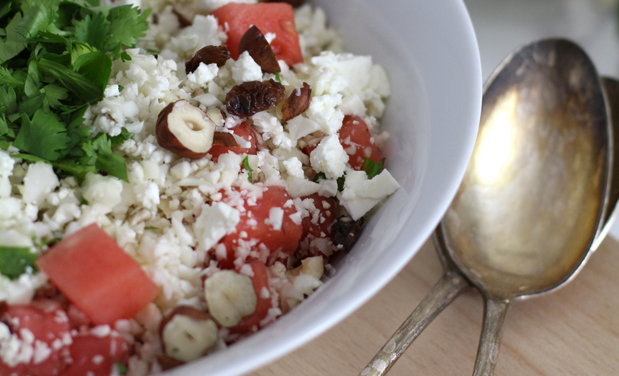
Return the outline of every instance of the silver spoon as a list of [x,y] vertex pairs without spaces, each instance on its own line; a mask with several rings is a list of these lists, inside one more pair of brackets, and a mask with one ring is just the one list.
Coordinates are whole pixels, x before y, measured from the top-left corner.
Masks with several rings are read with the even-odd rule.
[[485,317],[474,375],[491,375],[497,359],[503,320],[512,299],[528,297],[552,290],[568,282],[584,264],[593,247],[593,241],[600,228],[608,192],[612,147],[605,100],[600,82],[592,63],[581,49],[569,41],[553,39],[527,45],[506,58],[489,80],[484,91],[482,115],[477,143],[462,184],[455,199],[434,236],[437,251],[445,269],[444,275],[363,371],[362,376],[384,375],[404,351],[433,319],[472,282],[485,297]]

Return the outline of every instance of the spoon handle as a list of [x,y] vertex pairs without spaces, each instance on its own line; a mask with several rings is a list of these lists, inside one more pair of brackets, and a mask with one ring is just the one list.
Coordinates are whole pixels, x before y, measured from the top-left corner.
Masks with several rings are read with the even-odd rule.
[[389,340],[368,364],[364,370],[360,373],[360,376],[376,376],[385,375],[390,369],[396,361],[434,318],[446,307],[469,285],[468,281],[457,272],[447,269],[442,277],[411,314],[392,336]]
[[473,376],[492,376],[497,362],[501,339],[503,324],[512,299],[502,299],[485,297],[484,319]]

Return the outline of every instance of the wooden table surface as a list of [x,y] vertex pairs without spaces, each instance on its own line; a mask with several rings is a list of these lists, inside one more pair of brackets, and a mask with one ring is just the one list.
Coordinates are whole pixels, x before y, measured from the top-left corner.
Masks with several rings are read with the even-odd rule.
[[[555,293],[537,298],[513,303],[506,319],[501,350],[495,375],[573,375],[586,376],[619,375],[619,244],[615,239],[607,238],[578,277],[571,283]],[[291,354],[252,374],[258,376],[357,375],[377,351],[406,318],[440,277],[442,270],[432,244],[428,242],[405,269],[376,296],[354,314],[317,339]],[[419,337],[392,369],[389,375],[471,375],[481,328],[483,308],[480,295],[471,289],[458,297]]]

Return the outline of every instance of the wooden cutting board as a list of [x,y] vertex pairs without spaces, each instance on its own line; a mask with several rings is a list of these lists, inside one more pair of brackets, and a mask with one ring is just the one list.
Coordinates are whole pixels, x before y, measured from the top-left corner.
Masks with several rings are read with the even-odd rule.
[[[577,375],[582,376],[619,375],[619,243],[609,237],[592,257],[586,267],[574,281],[556,293],[533,299],[513,303],[506,320],[501,350],[495,375]],[[405,269],[375,297],[354,314],[319,338],[291,354],[252,374],[257,376],[346,375],[357,375],[442,275],[442,269],[432,245],[429,241]],[[472,375],[483,312],[482,300],[476,291],[470,290],[458,297],[421,335],[392,369],[389,375]]]

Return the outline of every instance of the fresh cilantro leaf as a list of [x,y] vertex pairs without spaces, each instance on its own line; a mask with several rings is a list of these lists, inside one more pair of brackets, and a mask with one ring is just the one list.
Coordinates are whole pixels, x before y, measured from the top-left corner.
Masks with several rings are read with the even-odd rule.
[[106,51],[116,51],[120,46],[133,47],[137,44],[137,38],[145,37],[148,26],[147,18],[150,13],[150,10],[141,11],[140,9],[131,5],[115,7],[110,9],[107,19],[109,22],[109,30],[108,37],[103,49]]
[[364,167],[363,169],[366,173],[369,179],[371,179],[377,175],[383,170],[386,158],[383,158],[381,162],[375,162],[366,157],[364,157]]
[[0,7],[0,18],[4,17],[5,16],[11,11],[12,4],[10,1],[6,1],[1,4]]
[[122,144],[124,142],[129,139],[133,137],[133,134],[128,131],[124,128],[122,128],[121,133],[121,134],[117,136],[111,137],[111,145],[114,146]]
[[28,39],[28,38],[16,32],[18,26],[22,21],[22,17],[21,13],[17,13],[8,24],[5,30],[6,34],[6,39],[0,39],[0,64],[1,64],[16,56],[25,49]]
[[52,161],[59,159],[64,154],[60,152],[66,148],[70,139],[66,133],[66,126],[57,115],[39,109],[35,113],[31,121],[25,114],[22,117],[22,122],[21,127],[13,145],[21,150],[39,157]]
[[37,255],[31,252],[29,248],[13,247],[0,247],[0,273],[12,279],[15,279],[25,272],[27,267],[30,267],[34,270],[36,270],[35,262],[38,257]]
[[146,230],[154,231],[159,230],[159,228],[155,226],[147,226],[143,229]]
[[114,154],[111,148],[112,144],[105,133],[92,140],[83,145],[86,156],[80,160],[85,164],[90,164],[94,163],[97,168],[111,175],[128,182],[128,178],[125,160],[121,156]]
[[7,68],[1,67],[0,68],[0,85],[4,85],[7,84],[13,86],[21,86],[25,83],[15,78]]
[[159,55],[160,53],[160,51],[150,49],[146,49],[146,52],[154,55]]
[[17,100],[15,91],[12,87],[4,85],[6,86],[0,86],[0,105],[3,109],[3,111],[0,111],[8,115],[14,114],[18,109],[16,100]]
[[97,49],[101,49],[108,36],[109,30],[109,26],[105,16],[101,13],[95,13],[91,16],[87,16],[81,21],[76,24],[75,29],[75,36],[78,41],[85,43]]
[[4,115],[3,113],[0,117],[0,136],[8,135],[10,129],[8,126],[8,124]]
[[14,158],[18,158],[28,162],[34,163],[37,162],[46,162],[45,160],[36,156],[28,154],[18,153],[16,154],[11,154],[11,157]]
[[281,84],[282,82],[278,72],[277,73],[276,71],[275,76],[276,81],[280,83]]
[[119,86],[119,92],[123,92],[121,91],[125,88],[121,85],[117,85]]
[[[19,108],[19,112],[26,115],[30,117],[34,115],[36,111],[40,110],[44,103],[45,95],[41,94],[25,100],[20,103]],[[20,114],[15,114],[18,115]]]
[[36,61],[30,61],[28,68],[28,75],[25,82],[24,89],[24,94],[28,97],[32,97],[36,96],[40,94],[39,86],[40,84],[39,73]]
[[247,155],[242,162],[243,166],[248,172],[248,179],[251,184],[253,181],[253,171],[250,165],[249,164],[249,160]]
[[57,7],[57,1],[25,1],[21,3],[23,13],[16,13],[11,21],[6,28],[6,38],[0,41],[0,64],[16,56],[25,49],[29,38],[35,37],[39,31],[45,30],[51,22],[50,18]]
[[343,192],[344,186],[345,179],[344,176],[342,176],[337,179],[338,190],[341,192],[342,190]]
[[61,161],[53,162],[53,166],[67,173],[68,175],[75,176],[80,184],[83,182],[86,176],[89,172],[97,174],[97,168],[93,165],[81,165],[74,161],[68,160],[63,160]]
[[95,51],[79,56],[74,63],[74,69],[88,79],[93,82],[102,90],[104,90],[109,80],[112,68],[112,61],[109,55],[107,55],[100,51]]
[[68,96],[68,92],[66,88],[53,84],[47,84],[42,90],[51,107],[56,108],[60,107],[62,105],[59,101],[66,99]]
[[313,179],[313,182],[318,182],[318,181],[326,179],[326,175],[322,172],[320,172],[316,174]]
[[38,64],[40,71],[53,76],[64,86],[73,93],[85,103],[92,103],[100,99],[103,94],[103,89],[100,88],[94,83],[78,73],[67,67],[47,59],[41,59]]
[[115,364],[116,369],[120,375],[123,375],[127,373],[128,372],[128,368],[123,364],[124,363],[118,362],[113,363]]

